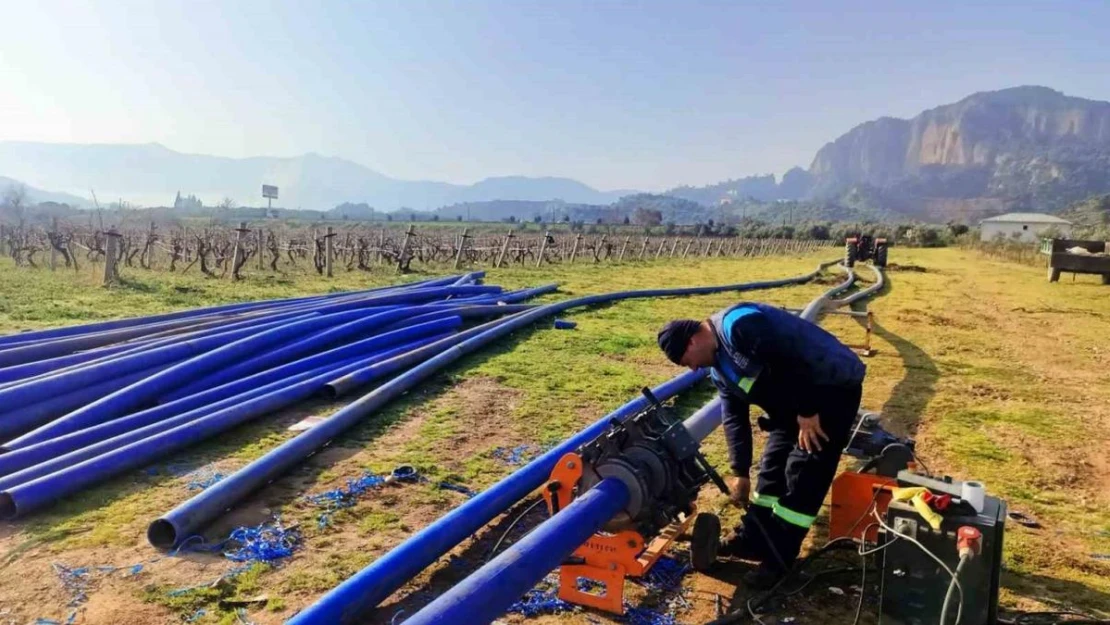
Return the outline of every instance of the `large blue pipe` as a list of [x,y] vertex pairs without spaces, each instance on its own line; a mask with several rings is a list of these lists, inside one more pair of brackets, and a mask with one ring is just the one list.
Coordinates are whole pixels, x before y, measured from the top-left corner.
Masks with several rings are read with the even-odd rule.
[[[492,520],[547,481],[556,463],[562,456],[601,435],[613,420],[623,420],[647,408],[649,404],[644,397],[638,396],[548,451],[488,489],[480,493],[429,525],[347,580],[291,620],[290,624],[305,625],[312,623],[354,623],[403,585],[454,547],[473,535]],[[706,377],[706,371],[686,372],[654,388],[653,392],[662,402],[691,388]]]
[[[9,519],[29,513],[84,487],[163,458],[174,451],[195,444],[236,426],[310,397],[316,393],[323,382],[347,368],[361,366],[359,362],[310,377],[296,376],[300,381],[293,383],[274,383],[271,391],[234,404],[222,409],[118,447],[114,446],[111,439],[94,445],[97,449],[112,447],[109,451],[74,464],[68,458],[60,470],[25,481],[19,481],[39,472],[32,467],[19,474],[10,475],[0,480],[4,484],[19,482],[0,491],[0,519]],[[147,428],[158,429],[158,423]],[[79,450],[73,454],[84,456]]]
[[[561,455],[599,436],[610,420],[606,417],[600,421],[420,531],[390,552],[338,586],[290,621],[290,625],[333,623],[352,624],[425,568],[540,485],[547,479],[554,464]],[[739,291],[772,288],[810,281],[834,261],[820,264],[813,272],[790,279],[731,286],[731,290]],[[687,388],[705,376],[704,372],[691,372],[679,376],[667,383],[677,385],[673,393],[665,394],[661,387],[654,391],[658,397],[665,398]],[[630,416],[647,404],[645,399],[638,398],[625,406],[634,405],[621,418]],[[715,287],[692,287],[702,293]],[[670,295],[692,294],[675,291],[663,294]]]
[[[614,478],[607,478],[573,501],[550,520],[538,526],[530,533],[414,615],[402,622],[408,625],[486,625],[500,616],[540,579],[559,565],[602,526],[628,504],[629,492],[624,483]],[[291,622],[309,622],[294,618]],[[481,601],[474,601],[475,596],[483,597]],[[310,621],[321,624],[325,621]]]
[[362,310],[353,310],[327,315],[314,316],[301,320],[295,320],[261,332],[256,333],[198,355],[99,399],[16,439],[13,443],[24,444],[37,442],[121,416],[154,399],[160,394],[177,387],[185,381],[228,363],[248,356],[269,346],[288,342],[305,333],[333,326],[367,314]]
[[343,292],[283,299],[228,304],[155,315],[49,329],[23,332],[0,337],[0,346],[10,346],[21,343],[27,344],[42,340],[110,330],[177,319],[213,316],[217,314],[236,313],[276,308],[318,301],[355,296],[390,290],[450,285],[461,276],[457,275],[400,285],[390,285],[351,292]]
[[446,335],[441,334],[420,339],[376,354],[366,353],[342,360],[332,360],[313,369],[302,368],[280,376],[255,376],[250,383],[234,383],[220,387],[220,393],[203,393],[149,409],[35,444],[28,445],[0,455],[0,476],[22,470],[50,460],[59,456],[152,424],[165,423],[183,414],[201,415],[211,413],[300,380],[307,373],[309,377],[340,374],[354,366],[361,367],[377,360],[384,360],[435,341]]
[[[441,326],[424,326],[418,316],[423,306],[396,309],[366,317],[330,328],[301,340],[280,347],[210,374],[168,393],[160,395],[160,401],[173,400],[203,390],[221,382],[245,376],[336,344],[355,335],[363,334],[371,330],[378,332],[408,328],[418,325],[429,333],[438,332]],[[451,309],[446,309],[446,313],[436,319],[456,319],[461,322],[460,316]],[[371,348],[378,344],[373,342],[376,337],[359,342]],[[397,336],[393,331],[379,336],[405,339],[408,335]]]
[[[466,622],[488,623],[503,613],[509,605],[559,564],[593,533],[601,529],[612,515],[608,504],[595,498],[585,504],[577,517],[567,517],[560,513],[544,523],[516,545],[511,554],[502,554],[508,558],[498,564],[499,557],[441,596],[405,622],[421,625],[431,623],[455,623],[460,614],[467,614]],[[720,424],[720,400],[715,398],[685,421],[684,425],[696,440],[701,441]],[[847,269],[847,279],[812,301],[800,316],[814,323],[825,310],[859,298],[834,301],[831,297],[849,288],[855,279],[854,273]],[[867,291],[866,296],[878,291],[882,286],[881,270],[875,269],[878,275],[877,286]],[[612,481],[606,479],[599,486]]]
[[[46,398],[42,401],[21,407],[0,415],[0,441],[21,435],[93,401],[161,371],[174,364],[170,363],[111,379],[64,394]],[[0,454],[8,448],[0,445]]]
[[184,340],[140,352],[89,363],[57,374],[35,379],[0,390],[0,406],[17,406],[39,401],[44,397],[65,393],[115,377],[193,356],[219,346],[274,327],[285,324],[288,320],[284,320],[212,335],[196,340]]

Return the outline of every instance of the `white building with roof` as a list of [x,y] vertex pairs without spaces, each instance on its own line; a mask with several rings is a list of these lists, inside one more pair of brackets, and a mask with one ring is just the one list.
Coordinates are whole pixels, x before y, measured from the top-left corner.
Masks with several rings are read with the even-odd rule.
[[1064,219],[1052,215],[1036,213],[1007,213],[980,221],[981,241],[993,241],[1001,234],[1006,240],[1012,240],[1016,233],[1021,235],[1019,240],[1027,242],[1037,242],[1043,234],[1051,228],[1064,237],[1070,237],[1071,233],[1072,223]]

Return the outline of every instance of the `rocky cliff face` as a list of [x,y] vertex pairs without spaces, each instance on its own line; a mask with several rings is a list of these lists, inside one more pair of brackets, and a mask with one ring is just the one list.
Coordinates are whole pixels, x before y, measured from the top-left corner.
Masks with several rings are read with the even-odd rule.
[[1000,199],[1005,205],[1047,209],[1110,188],[1110,103],[1071,97],[1044,87],[1020,87],[993,92],[976,93],[959,102],[930,109],[909,120],[885,118],[863,124],[820,149],[810,168],[818,195],[837,194],[857,184],[879,187],[908,198]]

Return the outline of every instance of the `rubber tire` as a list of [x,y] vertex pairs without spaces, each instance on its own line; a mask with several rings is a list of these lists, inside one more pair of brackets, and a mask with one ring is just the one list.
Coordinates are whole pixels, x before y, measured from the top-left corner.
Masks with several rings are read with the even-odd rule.
[[856,243],[847,243],[845,247],[845,265],[850,268],[854,266],[858,256],[858,248]]
[[1058,282],[1060,275],[1061,271],[1058,269],[1050,267],[1048,270],[1048,280],[1051,284],[1051,282]]
[[873,264],[878,267],[885,267],[887,263],[887,248],[886,244],[880,244],[876,246]]
[[704,572],[710,570],[716,562],[720,541],[721,524],[718,516],[710,513],[700,513],[695,517],[691,540],[691,565],[697,572]]

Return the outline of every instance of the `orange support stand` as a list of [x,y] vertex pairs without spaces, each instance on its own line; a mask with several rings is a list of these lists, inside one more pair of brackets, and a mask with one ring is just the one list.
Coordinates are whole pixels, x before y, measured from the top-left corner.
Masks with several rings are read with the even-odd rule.
[[[682,535],[696,515],[695,511],[679,522],[671,524],[645,546],[644,538],[637,531],[625,530],[614,533],[597,533],[572,554],[573,563],[563,564],[560,569],[559,598],[569,602],[619,614],[624,614],[624,583],[627,577],[640,577],[646,574],[678,536]],[[556,465],[543,495],[553,515],[573,500],[573,490],[582,474],[582,460],[577,454],[567,453]],[[579,589],[582,580],[601,586],[597,591]]]

